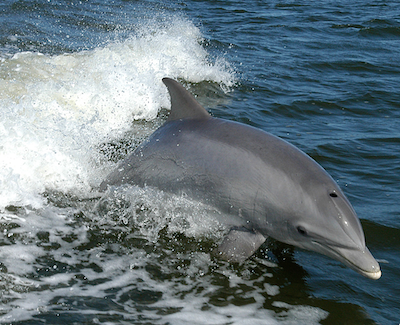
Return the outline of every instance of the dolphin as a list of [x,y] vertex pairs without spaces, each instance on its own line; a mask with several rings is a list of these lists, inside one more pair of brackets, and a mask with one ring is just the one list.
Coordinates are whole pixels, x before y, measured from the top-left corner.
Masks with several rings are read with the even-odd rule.
[[219,255],[229,261],[241,263],[252,255],[264,242],[268,236],[284,243],[323,254],[339,261],[368,278],[377,279],[381,277],[381,268],[366,246],[362,226],[352,206],[337,184],[322,167],[307,155],[289,143],[262,130],[243,124],[212,117],[181,84],[166,77],[162,82],[167,86],[171,100],[171,110],[167,121],[116,168],[99,186],[102,192],[108,187],[129,184],[155,187],[161,190],[186,195],[216,207],[229,216],[222,221],[230,230],[218,248]]

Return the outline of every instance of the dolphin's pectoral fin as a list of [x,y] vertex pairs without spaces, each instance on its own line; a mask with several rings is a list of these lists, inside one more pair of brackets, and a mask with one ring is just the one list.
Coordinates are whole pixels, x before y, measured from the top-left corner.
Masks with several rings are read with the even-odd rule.
[[232,228],[218,248],[219,255],[224,259],[233,262],[242,263],[248,258],[265,242],[266,238],[261,234],[259,232],[251,231],[245,228]]

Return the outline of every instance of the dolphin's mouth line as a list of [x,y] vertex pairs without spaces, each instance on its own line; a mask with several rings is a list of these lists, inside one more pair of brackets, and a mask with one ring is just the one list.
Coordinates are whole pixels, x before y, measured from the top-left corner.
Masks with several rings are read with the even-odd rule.
[[[313,233],[312,232],[311,237],[318,239],[316,240],[312,240],[310,241],[314,244],[325,247],[335,247],[347,249],[351,249],[355,250],[356,249],[348,245],[341,244],[337,242],[324,238]],[[326,243],[324,244],[320,243],[322,242],[316,241],[319,239],[320,239]]]
[[[312,241],[312,243],[318,246],[323,248],[325,250],[329,251],[332,255],[336,256],[338,261],[340,261],[359,273],[369,278],[374,279],[379,279],[381,276],[381,271],[380,269],[376,271],[368,271],[363,269],[351,261],[332,247],[329,245],[324,245],[316,241]],[[344,248],[356,251],[356,249],[354,248],[339,245],[333,247]]]

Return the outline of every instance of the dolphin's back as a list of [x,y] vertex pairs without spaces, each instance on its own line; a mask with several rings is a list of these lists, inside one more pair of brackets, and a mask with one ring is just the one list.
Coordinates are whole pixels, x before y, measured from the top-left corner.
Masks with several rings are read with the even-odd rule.
[[[109,185],[135,184],[141,186],[150,186],[174,193],[186,193],[199,200],[215,205],[224,210],[230,212],[240,206],[243,214],[256,214],[258,209],[265,209],[265,207],[258,207],[257,196],[263,193],[263,203],[270,192],[276,192],[276,184],[281,183],[284,176],[288,179],[287,187],[289,191],[292,182],[300,182],[304,178],[309,183],[310,177],[315,177],[315,170],[322,177],[329,177],[320,166],[299,150],[285,141],[258,129],[238,123],[214,118],[198,118],[168,121],[151,136],[145,143],[140,146],[112,173],[105,180],[101,185],[101,191]],[[297,168],[292,168],[290,164],[295,164]],[[296,174],[290,175],[292,169]],[[299,168],[299,164],[304,166]]]

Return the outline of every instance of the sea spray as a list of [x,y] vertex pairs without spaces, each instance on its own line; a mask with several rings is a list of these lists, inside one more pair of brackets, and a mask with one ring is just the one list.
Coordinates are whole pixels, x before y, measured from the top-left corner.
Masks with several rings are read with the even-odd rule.
[[206,81],[218,84],[225,90],[233,86],[235,79],[234,71],[223,57],[213,57],[203,45],[203,37],[198,27],[188,20],[176,17],[164,22],[160,21],[146,22],[137,26],[133,35],[124,40],[110,42],[106,45],[89,50],[52,56],[36,52],[21,52],[0,61],[0,73],[3,77],[0,81],[0,209],[10,205],[40,207],[46,201],[41,194],[47,190],[78,193],[85,195],[98,185],[107,170],[111,170],[111,163],[103,160],[99,162],[99,147],[102,143],[123,137],[135,120],[154,120],[161,108],[169,108],[170,104],[166,88],[160,80],[166,76],[196,83]]

